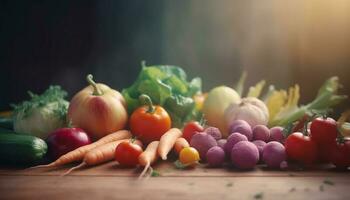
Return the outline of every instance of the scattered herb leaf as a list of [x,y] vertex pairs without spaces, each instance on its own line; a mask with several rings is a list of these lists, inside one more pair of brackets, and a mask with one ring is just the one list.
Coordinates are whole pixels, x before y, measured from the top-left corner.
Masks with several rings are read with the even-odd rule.
[[159,172],[155,170],[153,170],[151,174],[151,177],[157,177],[161,176],[160,172]]
[[263,197],[263,193],[261,192],[254,195],[255,200],[256,199],[262,199]]
[[330,185],[334,185],[334,182],[331,181],[327,179],[322,182],[325,184]]
[[229,182],[231,183],[227,183],[226,186],[227,187],[232,187],[233,185],[233,183]]
[[324,190],[324,185],[320,185],[319,188],[319,189],[322,193]]
[[174,162],[175,167],[178,169],[184,169],[188,167],[193,165],[194,164],[198,164],[198,162],[197,161],[192,163],[184,164],[182,163],[178,160]]
[[192,182],[187,184],[191,186],[195,184]]

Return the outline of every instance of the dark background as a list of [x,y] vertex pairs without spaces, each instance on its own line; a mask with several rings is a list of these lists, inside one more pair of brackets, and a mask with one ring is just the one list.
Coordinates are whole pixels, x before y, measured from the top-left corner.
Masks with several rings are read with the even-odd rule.
[[[128,86],[134,81],[140,69],[140,60],[146,60],[148,64],[170,64],[182,66],[191,77],[198,76],[202,77],[205,91],[219,84],[233,85],[244,68],[248,73],[248,86],[263,78],[280,88],[285,88],[296,83],[300,83],[302,96],[301,102],[305,103],[313,98],[322,82],[331,75],[338,75],[344,85],[343,93],[350,94],[350,82],[348,76],[350,69],[350,2],[318,1],[235,1],[225,0],[221,1],[195,0],[163,1],[159,0],[147,1],[64,1],[1,1],[0,14],[0,93],[0,110],[10,109],[9,104],[19,102],[27,98],[26,90],[40,93],[51,84],[59,84],[72,95],[86,85],[85,80],[86,73],[93,73],[97,82],[103,82],[118,90]],[[347,101],[343,107],[348,107]]]

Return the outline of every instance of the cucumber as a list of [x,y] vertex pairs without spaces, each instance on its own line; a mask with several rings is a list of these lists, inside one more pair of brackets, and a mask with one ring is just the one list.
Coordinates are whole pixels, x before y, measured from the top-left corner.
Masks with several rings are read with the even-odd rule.
[[35,164],[41,162],[47,152],[47,145],[44,140],[33,136],[27,135],[22,135],[14,133],[7,132],[2,134],[0,130],[0,162],[4,164]]
[[0,117],[0,127],[3,128],[9,129],[13,129],[13,118],[5,117]]

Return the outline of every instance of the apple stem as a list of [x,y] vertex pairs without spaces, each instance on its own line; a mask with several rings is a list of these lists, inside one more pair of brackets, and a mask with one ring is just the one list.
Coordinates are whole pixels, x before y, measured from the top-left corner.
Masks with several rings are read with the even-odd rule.
[[103,95],[102,91],[99,89],[96,83],[93,79],[93,75],[89,74],[88,74],[86,78],[87,82],[94,88],[93,95],[98,96],[99,96]]

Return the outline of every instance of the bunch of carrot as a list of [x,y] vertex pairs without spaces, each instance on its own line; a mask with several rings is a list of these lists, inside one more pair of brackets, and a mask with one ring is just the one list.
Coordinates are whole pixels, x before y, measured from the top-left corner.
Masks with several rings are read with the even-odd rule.
[[148,145],[145,150],[139,157],[139,162],[140,166],[144,166],[144,168],[142,172],[139,177],[139,178],[143,177],[146,173],[148,169],[150,169],[150,173],[151,175],[153,170],[151,166],[160,156],[163,160],[167,160],[167,156],[172,149],[175,148],[175,151],[178,152],[183,148],[189,146],[188,142],[183,138],[182,137],[182,131],[176,128],[173,128],[169,130],[163,135],[162,136],[159,141],[154,141],[148,144]]
[[[33,167],[34,168],[58,167],[70,163],[75,162],[82,161],[80,164],[68,170],[64,175],[68,174],[74,170],[81,168],[85,166],[92,166],[100,164],[114,159],[115,155],[115,150],[118,145],[122,142],[130,140],[132,135],[129,131],[125,130],[121,130],[114,133],[108,135],[91,144],[78,148],[62,156],[55,161],[49,164],[45,165],[41,165]],[[180,152],[182,148],[189,146],[188,142],[182,137],[182,131],[176,128],[172,128],[165,133],[160,139],[159,141],[154,141],[148,144],[145,150],[138,156],[139,165],[145,167],[139,177],[143,177],[147,172],[149,168],[151,175],[153,170],[151,166],[160,157],[165,161],[170,151],[174,148],[176,152]],[[141,141],[137,140],[134,143],[142,145]]]

